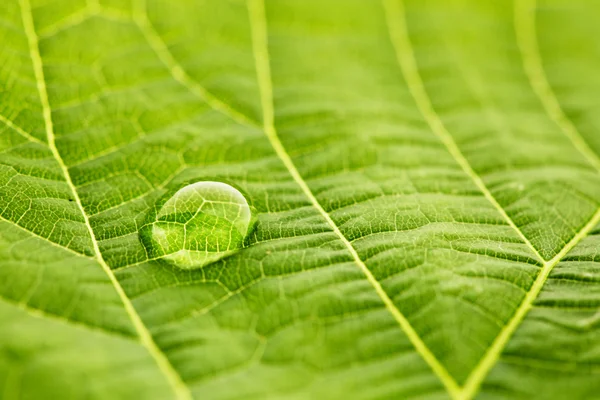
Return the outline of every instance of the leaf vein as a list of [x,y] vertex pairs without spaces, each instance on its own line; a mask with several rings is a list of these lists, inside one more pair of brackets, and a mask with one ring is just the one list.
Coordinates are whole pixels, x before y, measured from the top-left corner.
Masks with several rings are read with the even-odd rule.
[[14,122],[7,118],[2,115],[0,115],[0,121],[13,130],[29,141],[37,143],[46,146],[47,144],[33,136],[17,125]]
[[67,325],[83,329],[97,333],[131,341],[139,342],[137,337],[128,335],[124,333],[103,328],[79,321],[75,320],[35,307],[23,302],[17,302],[11,299],[1,296],[0,295],[0,300],[8,304],[24,311],[33,317],[56,321]]
[[514,22],[518,47],[520,51],[524,69],[530,84],[537,97],[538,97],[550,119],[561,129],[578,150],[594,168],[600,172],[600,157],[594,152],[562,108],[548,80],[544,70],[536,36],[536,20],[535,16],[536,0],[514,0]]
[[260,128],[259,124],[221,100],[208,91],[191,77],[187,73],[177,61],[171,53],[167,45],[156,31],[148,17],[145,0],[137,0],[134,12],[134,21],[142,33],[148,43],[157,55],[161,61],[168,69],[173,78],[185,87],[202,99],[215,110],[227,115],[235,121],[242,125],[254,128]]
[[386,11],[390,36],[395,50],[397,59],[410,91],[420,111],[434,133],[446,147],[448,151],[465,172],[472,180],[486,198],[496,209],[530,249],[543,263],[545,260],[497,201],[480,177],[471,166],[433,108],[420,76],[404,20],[405,18],[403,7],[400,1],[390,0],[383,0]]
[[395,305],[382,286],[364,263],[351,243],[343,234],[331,217],[320,204],[300,174],[280,140],[274,125],[274,116],[267,36],[266,20],[263,0],[248,0],[255,59],[262,105],[264,130],[275,151],[291,174],[293,178],[314,206],[328,223],[334,232],[346,247],[354,260],[396,321],[412,343],[416,350],[439,378],[446,386],[449,392],[456,392],[458,387],[455,381],[419,336],[410,323]]
[[517,309],[509,322],[504,327],[492,344],[484,356],[473,370],[467,379],[463,388],[461,399],[472,399],[477,393],[481,384],[493,366],[495,365],[506,345],[533,305],[553,269],[569,251],[588,235],[593,228],[600,222],[600,209],[599,209],[590,220],[556,256],[545,263],[533,284],[527,292],[522,302]]
[[447,147],[452,155],[488,199],[519,235],[524,242],[542,262],[543,266],[532,285],[527,292],[523,300],[509,321],[503,328],[483,357],[471,372],[465,383],[459,391],[451,394],[456,400],[468,400],[473,398],[477,393],[481,384],[491,369],[496,363],[502,351],[530,309],[543,287],[552,269],[566,254],[590,232],[600,220],[600,208],[594,215],[588,223],[578,232],[574,236],[551,260],[545,260],[503,209],[468,162],[434,110],[419,74],[405,23],[405,16],[401,0],[383,0],[387,15],[390,34],[397,58],[411,92],[419,108],[433,131]]
[[35,238],[45,241],[54,247],[67,251],[75,255],[87,258],[93,258],[88,255],[84,253],[79,252],[68,247],[57,243],[26,228],[0,215],[0,221],[3,221],[24,231],[31,235]]
[[29,0],[19,0],[23,23],[27,39],[42,108],[48,143],[49,148],[60,167],[67,183],[81,212],[91,239],[96,259],[109,278],[124,306],[137,332],[142,343],[156,362],[158,366],[174,389],[177,398],[186,400],[192,398],[188,389],[165,355],[155,343],[150,333],[117,279],[115,275],[103,258],[90,223],[76,188],[70,176],[68,169],[56,147],[51,111],[43,68],[43,64],[38,44],[39,40],[36,32]]

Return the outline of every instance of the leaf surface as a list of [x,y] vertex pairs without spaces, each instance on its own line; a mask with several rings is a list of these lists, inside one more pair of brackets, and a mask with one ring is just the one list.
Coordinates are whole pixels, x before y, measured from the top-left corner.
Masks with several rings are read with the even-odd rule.
[[[421,399],[594,398],[600,389],[600,343],[598,332],[600,309],[600,153],[598,105],[600,50],[597,44],[599,7],[585,1],[446,1],[272,0],[175,2],[159,1],[57,1],[19,0],[0,5],[0,327],[0,399],[84,398],[89,399],[202,399],[409,398]],[[161,198],[186,182],[220,181],[239,187],[256,213],[257,223],[242,251],[199,269],[182,270],[149,256],[137,233]]]

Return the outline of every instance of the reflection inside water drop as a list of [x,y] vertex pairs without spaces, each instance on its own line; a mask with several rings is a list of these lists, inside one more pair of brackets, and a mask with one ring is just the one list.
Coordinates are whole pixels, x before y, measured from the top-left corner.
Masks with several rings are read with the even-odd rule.
[[165,201],[160,202],[155,214],[140,232],[140,236],[151,258],[160,258],[184,269],[199,268],[231,254],[241,247],[251,225],[251,210],[245,197],[235,188],[227,184],[219,182],[206,181],[193,183],[180,189]]

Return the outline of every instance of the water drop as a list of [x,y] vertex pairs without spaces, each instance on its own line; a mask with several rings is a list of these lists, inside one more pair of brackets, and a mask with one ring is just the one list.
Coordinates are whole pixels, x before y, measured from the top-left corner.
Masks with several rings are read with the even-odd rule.
[[149,216],[148,222],[140,231],[140,237],[151,258],[159,258],[169,262],[182,269],[191,269],[200,268],[231,254],[243,246],[244,239],[251,228],[252,214],[246,198],[236,188],[221,182],[205,181],[190,184],[178,190],[172,195],[159,201],[153,215]]

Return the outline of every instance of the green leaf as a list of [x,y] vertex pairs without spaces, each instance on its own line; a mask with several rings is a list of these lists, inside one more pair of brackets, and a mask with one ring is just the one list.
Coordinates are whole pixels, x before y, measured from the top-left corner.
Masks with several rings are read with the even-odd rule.
[[[186,1],[148,0],[7,0],[0,4],[0,399],[7,399],[449,399],[591,399],[600,394],[600,74],[600,5],[585,0],[405,0],[220,0]],[[221,182],[234,191],[193,215],[197,198],[168,203],[187,183]],[[158,239],[149,228],[177,222],[187,227]],[[168,257],[182,249],[186,252],[186,264]]]

